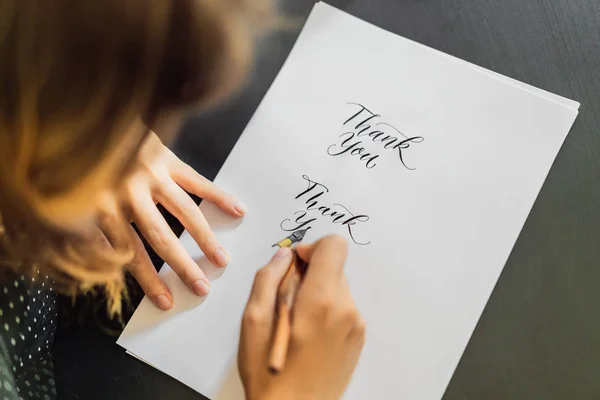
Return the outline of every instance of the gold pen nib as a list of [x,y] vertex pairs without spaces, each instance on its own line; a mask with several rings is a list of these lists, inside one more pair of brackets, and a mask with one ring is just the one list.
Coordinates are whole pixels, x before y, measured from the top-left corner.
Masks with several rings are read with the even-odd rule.
[[271,247],[290,247],[299,242],[303,239],[308,229],[302,229],[304,230],[299,230],[295,231],[287,237],[275,244]]

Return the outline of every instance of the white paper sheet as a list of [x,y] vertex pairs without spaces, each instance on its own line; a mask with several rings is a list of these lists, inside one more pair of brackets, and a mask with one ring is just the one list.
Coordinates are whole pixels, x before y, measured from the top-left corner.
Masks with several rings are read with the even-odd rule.
[[[163,314],[145,298],[118,341],[126,350],[212,399],[243,399],[235,365],[240,321],[256,270],[272,255],[271,245],[296,227],[315,217],[305,240],[311,241],[327,233],[342,234],[352,243],[346,268],[353,295],[368,325],[366,346],[345,398],[361,400],[367,398],[437,399],[441,398],[558,151],[576,117],[578,104],[498,75],[381,30],[324,4],[317,4],[286,63],[214,182],[242,199],[251,211],[240,225],[206,202],[200,206],[232,260],[225,271],[211,267],[186,231],[180,239],[213,281],[211,294],[205,299],[195,298],[167,265],[160,272],[174,295],[175,309]],[[380,115],[356,127],[368,114],[357,103]],[[316,205],[310,205],[309,198],[321,192]],[[371,128],[356,136],[368,124]],[[336,211],[336,216],[321,216]]]

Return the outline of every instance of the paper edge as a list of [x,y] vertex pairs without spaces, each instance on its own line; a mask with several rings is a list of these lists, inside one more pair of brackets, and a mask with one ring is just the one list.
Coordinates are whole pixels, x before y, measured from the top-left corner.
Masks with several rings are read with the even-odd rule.
[[465,65],[479,72],[487,75],[502,82],[518,88],[554,103],[573,110],[578,111],[581,105],[579,102],[551,92],[494,71],[436,49],[400,35],[367,21],[355,16],[324,1],[320,1],[315,4],[315,8],[324,6],[335,10],[355,19],[401,39],[409,42],[423,48]]

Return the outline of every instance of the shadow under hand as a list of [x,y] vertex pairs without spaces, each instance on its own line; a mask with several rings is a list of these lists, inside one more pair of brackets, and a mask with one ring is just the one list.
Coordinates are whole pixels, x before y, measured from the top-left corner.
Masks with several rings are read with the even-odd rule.
[[[135,323],[130,323],[127,328],[129,334],[135,334],[152,328],[172,318],[179,318],[201,305],[207,297],[199,297],[188,288],[184,284],[179,277],[170,267],[165,264],[160,274],[162,279],[169,288],[173,296],[173,307],[167,311],[159,310],[146,296],[142,301],[135,314],[142,313],[134,319]],[[241,224],[243,219],[234,218],[221,211],[215,204],[203,203],[202,210],[207,218],[213,232],[231,231]],[[211,282],[220,278],[224,273],[227,267],[216,267],[204,254],[193,259]],[[194,248],[199,250],[197,245],[190,236],[188,232],[184,232],[180,239],[185,248],[189,251]]]
[[[225,213],[212,203],[203,203],[202,210],[213,232],[216,233],[236,230],[235,229],[242,223],[243,218],[235,218]],[[202,270],[211,282],[220,278],[228,267],[218,267],[211,263],[209,259],[204,254],[199,257],[196,257],[194,260]],[[191,240],[191,236],[186,232],[182,238],[182,241],[187,241]]]
[[168,271],[161,273],[161,277],[170,289],[173,296],[173,307],[167,311],[162,311],[152,303],[148,297],[144,297],[135,313],[136,318],[131,320],[126,329],[127,333],[133,335],[151,329],[168,320],[190,311],[199,306],[205,301],[208,296],[203,297],[199,297],[186,287],[177,274],[166,265],[162,268],[167,268]]

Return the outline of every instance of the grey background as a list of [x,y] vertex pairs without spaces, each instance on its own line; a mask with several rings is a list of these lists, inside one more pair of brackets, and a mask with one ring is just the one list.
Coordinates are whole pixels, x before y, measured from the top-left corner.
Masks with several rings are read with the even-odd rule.
[[[593,0],[329,0],[330,4],[393,32],[513,78],[581,102],[580,115],[560,152],[445,394],[446,399],[600,399],[600,206],[600,2]],[[71,332],[58,338],[57,349],[66,349],[57,359],[57,380],[61,398],[200,399],[199,395],[168,377],[124,355],[111,339],[98,332]],[[256,68],[247,85],[226,105],[208,115],[192,118],[173,147],[176,153],[208,178],[214,178],[287,56],[299,32],[293,30],[274,34],[261,43]],[[305,0],[286,0],[280,3],[286,15],[307,18],[314,2]],[[84,375],[75,380],[83,364],[98,375],[93,378]],[[97,356],[90,362],[89,348],[94,348]],[[78,354],[88,352],[84,362]]]

